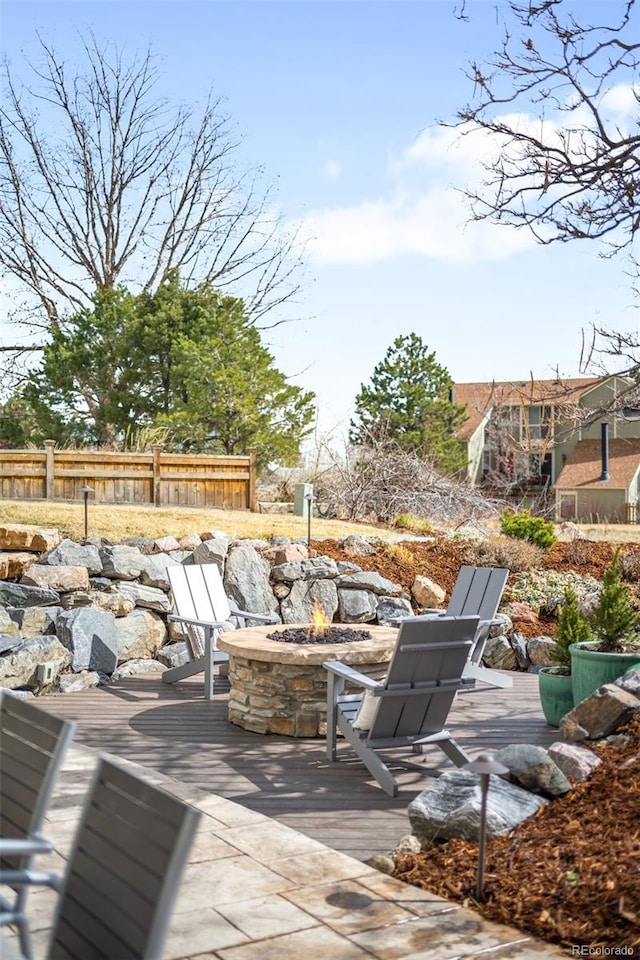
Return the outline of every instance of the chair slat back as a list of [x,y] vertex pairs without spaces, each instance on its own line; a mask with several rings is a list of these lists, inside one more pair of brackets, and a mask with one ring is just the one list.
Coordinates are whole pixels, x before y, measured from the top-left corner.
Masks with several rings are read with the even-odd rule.
[[[6,839],[26,839],[40,830],[62,758],[75,730],[75,723],[57,718],[14,696],[5,690],[0,690],[0,836]],[[0,862],[3,868],[23,868],[29,857],[6,857]]]
[[[173,565],[166,567],[177,615],[211,622],[224,621],[232,615],[218,568],[214,563],[204,565]],[[204,655],[204,629],[194,625],[183,625],[183,630],[189,646],[192,660]]]
[[407,619],[401,625],[385,684],[386,693],[382,698],[369,734],[369,739],[392,739],[440,732],[444,725],[456,692],[460,686],[462,675],[479,623],[478,616],[453,618],[447,617]]
[[195,809],[103,758],[99,762],[78,829],[59,901],[47,960],[157,960],[161,955],[174,899],[200,814]]
[[495,617],[509,572],[508,568],[497,568],[462,566],[446,611],[448,616],[459,616],[478,615],[481,620],[490,620]]

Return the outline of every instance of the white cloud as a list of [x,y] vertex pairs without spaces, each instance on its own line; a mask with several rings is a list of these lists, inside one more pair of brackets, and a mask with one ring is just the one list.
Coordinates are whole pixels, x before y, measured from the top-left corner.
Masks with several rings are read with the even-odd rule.
[[374,263],[409,254],[445,262],[477,262],[501,260],[535,244],[533,238],[526,232],[487,223],[469,223],[469,209],[454,184],[469,186],[480,180],[482,173],[479,161],[490,159],[496,148],[485,134],[461,136],[459,131],[440,128],[428,128],[397,158],[388,162],[389,188],[387,194],[347,206],[314,210],[303,220],[302,229],[308,239],[307,251],[319,263]]

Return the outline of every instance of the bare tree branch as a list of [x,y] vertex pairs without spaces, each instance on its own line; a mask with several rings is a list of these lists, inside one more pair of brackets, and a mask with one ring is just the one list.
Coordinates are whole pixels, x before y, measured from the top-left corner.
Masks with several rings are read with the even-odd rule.
[[[495,140],[496,152],[484,166],[486,176],[480,190],[465,190],[474,218],[530,229],[540,244],[579,239],[605,239],[608,255],[630,247],[640,224],[640,157],[639,104],[640,27],[635,0],[610,3],[609,24],[578,23],[567,0],[540,0],[536,3],[510,0],[502,45],[486,62],[471,62],[467,75],[474,85],[473,100],[458,111],[455,125],[464,137],[482,131]],[[581,15],[588,16],[589,4],[581,6]]]
[[193,107],[175,106],[155,94],[160,72],[150,52],[127,63],[118,49],[89,38],[83,45],[85,65],[73,72],[52,46],[40,39],[42,63],[29,65],[31,81],[22,86],[6,61],[3,70],[4,97],[0,106],[0,270],[32,295],[48,325],[60,323],[67,314],[86,307],[93,292],[123,285],[152,292],[175,267],[188,283],[209,281],[244,299],[247,311],[255,323],[297,294],[301,254],[295,238],[285,232],[270,189],[261,187],[261,171],[237,173],[234,164],[239,142],[217,99],[210,99],[199,117]]

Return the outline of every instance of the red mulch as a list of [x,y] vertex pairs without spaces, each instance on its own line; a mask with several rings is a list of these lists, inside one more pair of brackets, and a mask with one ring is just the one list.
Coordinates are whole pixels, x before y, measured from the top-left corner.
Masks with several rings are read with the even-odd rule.
[[604,761],[588,782],[576,785],[567,796],[553,801],[506,836],[487,839],[484,902],[475,901],[478,855],[478,844],[458,838],[398,859],[394,876],[449,899],[469,904],[486,918],[511,925],[545,940],[567,946],[575,945],[634,947],[626,956],[637,956],[640,949],[640,715],[625,728],[632,740],[626,747],[589,745]]
[[[453,900],[469,903],[487,918],[508,924],[545,940],[569,947],[578,944],[601,948],[628,947],[625,956],[638,956],[640,949],[640,715],[626,728],[632,739],[627,746],[588,745],[603,758],[603,764],[587,783],[579,784],[565,797],[554,801],[507,836],[488,840],[485,876],[485,903],[474,903],[478,850],[477,843],[456,839],[399,859],[395,875],[403,880]],[[372,569],[409,590],[417,573],[431,577],[450,594],[464,558],[466,544],[439,538],[432,542],[404,542],[399,552],[381,546],[369,557],[348,557],[338,541],[320,541],[313,544],[317,552],[341,560],[352,559],[364,569]],[[601,579],[615,549],[610,543],[558,543],[544,554],[542,568],[572,570]],[[555,633],[555,618],[513,623],[516,629],[528,636]],[[624,545],[623,556],[636,553],[640,569],[640,545]]]

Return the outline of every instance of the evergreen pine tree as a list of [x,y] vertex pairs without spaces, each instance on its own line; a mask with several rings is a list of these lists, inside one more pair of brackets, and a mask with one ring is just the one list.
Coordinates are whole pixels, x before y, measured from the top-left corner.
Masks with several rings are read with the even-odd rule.
[[627,586],[623,583],[620,563],[619,550],[617,550],[609,566],[605,572],[599,601],[595,611],[593,620],[595,635],[600,642],[598,649],[602,652],[621,652],[634,634],[638,620]]
[[551,656],[554,663],[557,667],[562,668],[562,672],[567,674],[571,673],[571,656],[569,652],[570,645],[586,641],[592,638],[592,631],[589,623],[578,607],[577,596],[573,588],[569,586],[565,589],[564,602],[559,613],[557,633],[555,638],[556,646]]

